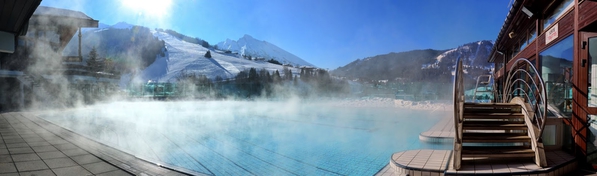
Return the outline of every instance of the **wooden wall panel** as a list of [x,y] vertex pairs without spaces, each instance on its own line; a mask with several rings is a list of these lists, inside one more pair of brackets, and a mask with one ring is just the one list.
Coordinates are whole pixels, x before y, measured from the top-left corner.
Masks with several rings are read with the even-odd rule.
[[521,58],[521,57],[529,59],[535,55],[535,44],[537,43],[536,40],[530,44],[514,58]]
[[573,33],[574,27],[574,13],[570,12],[559,20],[553,24],[557,23],[558,25],[558,38],[557,38],[546,45],[545,40],[545,31],[549,30],[551,27],[546,29],[542,34],[538,36],[538,44],[539,52],[558,42],[563,39],[569,35]]
[[585,1],[578,5],[580,10],[579,13],[579,24],[578,24],[581,29],[594,22],[597,21],[597,2],[591,1]]

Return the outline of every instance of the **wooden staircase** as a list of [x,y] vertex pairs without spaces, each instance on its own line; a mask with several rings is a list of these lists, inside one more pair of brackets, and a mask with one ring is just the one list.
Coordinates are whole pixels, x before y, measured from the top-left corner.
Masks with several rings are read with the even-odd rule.
[[462,160],[497,159],[502,158],[519,159],[532,159],[535,155],[531,145],[531,139],[528,134],[528,128],[525,122],[525,117],[522,112],[522,108],[519,104],[503,103],[464,103],[463,110],[462,137]]

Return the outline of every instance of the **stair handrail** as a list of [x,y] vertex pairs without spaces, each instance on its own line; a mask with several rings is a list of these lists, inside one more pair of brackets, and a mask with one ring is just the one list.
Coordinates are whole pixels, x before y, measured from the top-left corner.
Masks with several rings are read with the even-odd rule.
[[[487,84],[488,86],[491,82],[492,75],[490,74],[486,75],[479,75],[477,78],[476,84],[473,95],[473,103],[476,103],[477,101],[477,96],[479,84],[486,84],[485,87],[485,93],[487,90]],[[480,81],[482,77],[487,77],[487,81],[485,82],[480,82]]]
[[[525,103],[529,104],[534,112],[532,120],[539,130],[539,132],[535,140],[537,141],[541,141],[542,133],[544,129],[545,125],[547,109],[547,96],[544,82],[534,64],[525,58],[519,58],[514,60],[512,65],[509,69],[508,76],[504,84],[504,91],[502,101],[506,104],[515,97],[524,95]],[[521,64],[526,64],[527,69],[520,68]],[[529,85],[528,79],[531,83]]]
[[454,134],[455,132],[454,139],[453,167],[456,169],[460,169],[462,158],[461,151],[462,153],[462,128],[463,118],[464,100],[464,96],[463,65],[460,56],[456,60],[456,64],[455,69],[453,85],[453,92],[454,114]]

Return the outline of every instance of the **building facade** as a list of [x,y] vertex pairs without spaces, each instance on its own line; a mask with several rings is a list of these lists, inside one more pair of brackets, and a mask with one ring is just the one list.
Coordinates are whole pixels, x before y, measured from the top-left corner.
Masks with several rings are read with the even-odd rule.
[[537,68],[545,84],[548,108],[548,118],[543,135],[545,150],[565,150],[576,156],[581,163],[596,163],[597,151],[596,145],[597,123],[597,1],[593,0],[515,0],[500,31],[494,45],[489,61],[495,63],[495,73],[496,93],[500,95],[504,90],[503,86],[509,70],[514,66],[514,60],[521,58],[527,58]]

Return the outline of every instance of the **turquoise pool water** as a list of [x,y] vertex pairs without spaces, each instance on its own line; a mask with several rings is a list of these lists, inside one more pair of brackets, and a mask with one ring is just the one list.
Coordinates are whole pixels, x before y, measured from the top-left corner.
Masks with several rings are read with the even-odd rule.
[[358,108],[337,106],[334,102],[316,103],[309,103],[298,101],[279,102],[275,101],[203,101],[201,102],[124,102],[105,104],[48,114],[42,117],[54,123],[149,161],[191,169],[202,173],[216,175],[372,175],[376,173],[388,163],[392,153],[410,149],[428,148],[435,149],[449,149],[451,145],[426,144],[418,140],[418,134],[428,129],[450,113],[442,112],[430,112],[393,108]]

